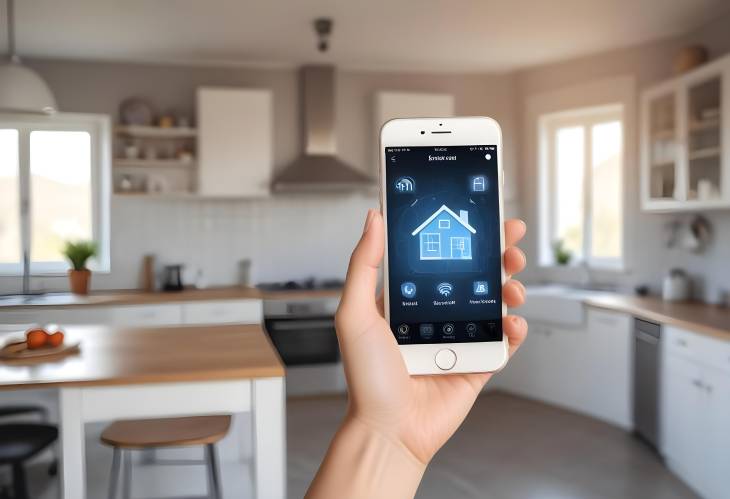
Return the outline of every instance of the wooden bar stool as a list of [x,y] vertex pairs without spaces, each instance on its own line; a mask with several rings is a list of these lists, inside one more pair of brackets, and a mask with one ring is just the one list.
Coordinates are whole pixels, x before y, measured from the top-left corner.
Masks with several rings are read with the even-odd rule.
[[217,416],[204,416],[117,421],[108,426],[101,435],[101,441],[114,449],[109,490],[109,499],[115,499],[121,471],[123,474],[122,492],[124,499],[130,499],[132,466],[131,459],[131,451],[164,447],[205,446],[205,458],[204,462],[207,466],[208,497],[215,499],[222,499],[219,473],[216,461],[214,444],[226,436],[230,426],[231,418],[228,414]]

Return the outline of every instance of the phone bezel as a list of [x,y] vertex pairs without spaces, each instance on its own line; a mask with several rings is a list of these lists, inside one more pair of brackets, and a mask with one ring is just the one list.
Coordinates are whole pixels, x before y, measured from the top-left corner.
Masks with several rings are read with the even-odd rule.
[[[500,252],[504,254],[503,177],[503,153],[501,128],[494,119],[486,117],[437,118],[401,118],[390,120],[383,125],[380,132],[380,202],[385,224],[384,291],[384,312],[386,321],[390,324],[389,311],[389,279],[388,246],[386,166],[385,149],[389,147],[497,145],[498,183],[500,231]],[[508,338],[503,334],[502,341],[485,342],[399,345],[409,374],[441,374],[495,371],[503,367],[508,358]],[[447,371],[441,370],[435,363],[435,355],[442,349],[452,349],[458,358],[453,368]],[[506,274],[502,263],[501,274],[502,285],[506,279]],[[502,316],[506,316],[507,308],[502,302]]]

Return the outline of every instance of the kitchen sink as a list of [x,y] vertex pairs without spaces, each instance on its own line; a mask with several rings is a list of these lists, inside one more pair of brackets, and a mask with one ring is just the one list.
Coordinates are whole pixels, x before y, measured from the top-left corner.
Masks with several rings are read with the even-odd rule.
[[526,303],[519,309],[518,313],[530,319],[542,322],[572,326],[578,326],[584,322],[585,312],[583,303],[585,299],[601,295],[606,292],[561,285],[528,285],[527,290],[527,296]]
[[79,297],[70,293],[43,293],[39,294],[28,294],[8,295],[0,296],[0,307],[5,306],[42,305],[68,305],[77,303],[80,301]]

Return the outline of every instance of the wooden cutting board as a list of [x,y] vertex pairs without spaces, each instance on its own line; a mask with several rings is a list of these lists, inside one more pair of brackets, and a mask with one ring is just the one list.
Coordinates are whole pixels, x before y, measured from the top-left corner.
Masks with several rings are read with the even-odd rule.
[[26,342],[22,340],[8,342],[0,351],[0,360],[6,361],[15,360],[29,360],[50,361],[69,355],[80,352],[80,342],[67,342],[55,347],[44,347],[36,349],[29,349]]

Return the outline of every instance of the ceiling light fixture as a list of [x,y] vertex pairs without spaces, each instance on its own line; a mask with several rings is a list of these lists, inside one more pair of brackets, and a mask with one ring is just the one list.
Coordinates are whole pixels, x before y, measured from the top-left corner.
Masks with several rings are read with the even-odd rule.
[[317,47],[320,52],[326,52],[329,47],[329,39],[332,31],[333,25],[332,19],[328,18],[316,18],[313,23],[316,34],[318,39],[318,43]]
[[57,110],[56,101],[49,87],[37,72],[23,65],[15,50],[15,33],[14,0],[6,0],[8,44],[8,53],[7,60],[0,65],[0,112],[45,113],[50,114]]

